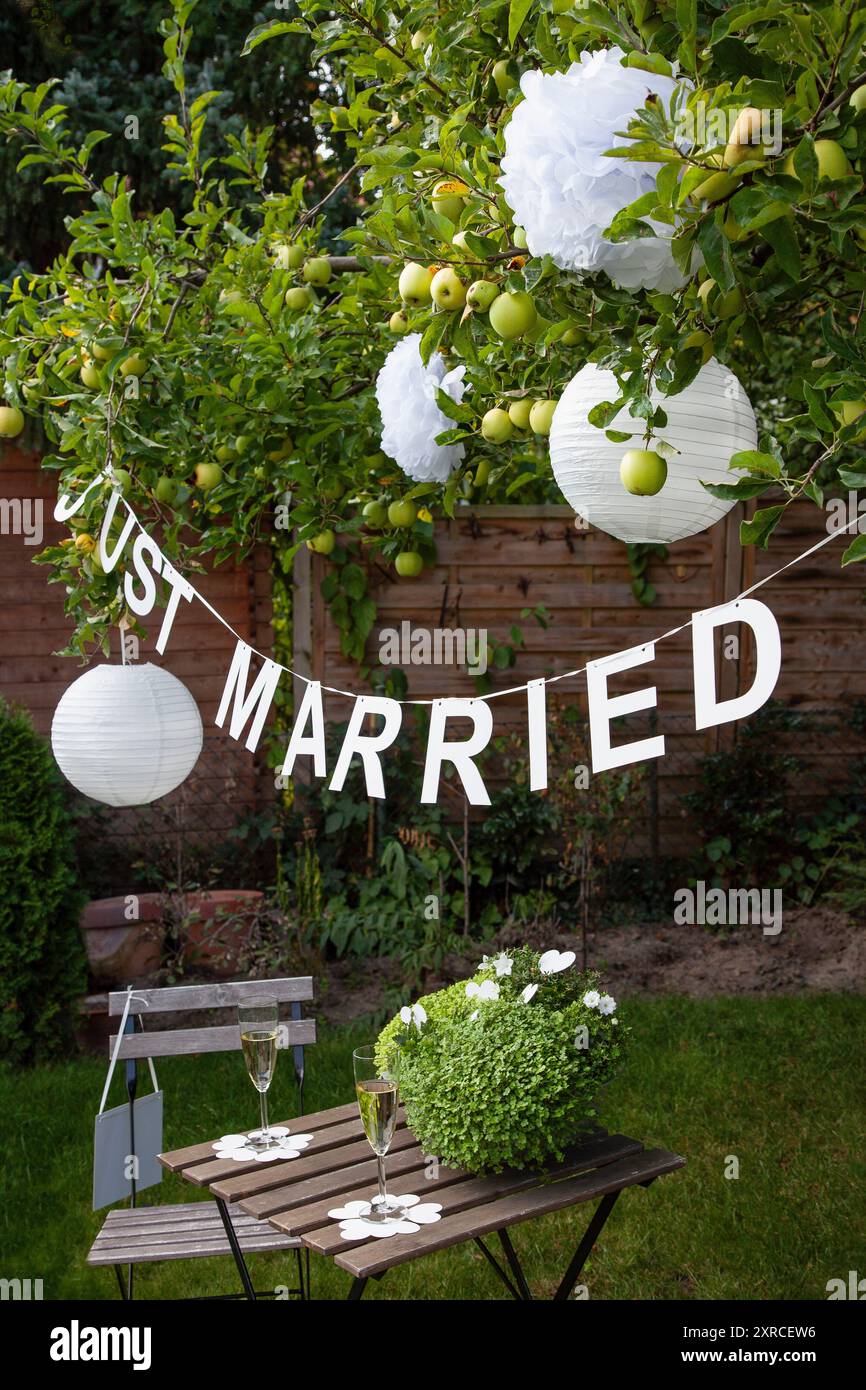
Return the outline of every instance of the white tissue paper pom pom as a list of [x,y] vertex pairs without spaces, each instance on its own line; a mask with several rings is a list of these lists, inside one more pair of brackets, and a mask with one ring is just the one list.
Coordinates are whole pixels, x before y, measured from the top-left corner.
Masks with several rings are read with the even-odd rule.
[[416,333],[403,338],[390,352],[377,377],[376,396],[383,423],[381,447],[414,482],[444,482],[465,454],[463,445],[436,445],[436,436],[454,424],[442,412],[436,401],[436,389],[442,389],[454,402],[461,403],[464,391],[464,365],[447,372],[441,354],[433,353],[428,364],[424,365],[419,349],[421,335]]
[[670,247],[672,227],[646,219],[658,235],[614,243],[601,236],[618,212],[655,187],[660,164],[606,157],[605,151],[626,144],[615,132],[626,132],[630,121],[652,92],[667,106],[680,83],[674,78],[621,66],[622,49],[614,47],[593,53],[586,52],[564,73],[525,72],[520,83],[524,97],[505,129],[505,147],[500,182],[517,224],[525,228],[528,248],[535,257],[548,254],[560,269],[592,272],[602,270],[621,288],[670,292],[686,282],[675,262]]

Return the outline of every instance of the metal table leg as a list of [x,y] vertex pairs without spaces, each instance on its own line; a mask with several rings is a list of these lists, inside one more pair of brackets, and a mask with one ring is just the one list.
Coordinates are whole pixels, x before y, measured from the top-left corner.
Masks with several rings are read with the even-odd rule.
[[216,1198],[217,1207],[230,1245],[246,1296],[251,1301],[256,1301],[256,1293],[230,1216],[224,1201],[220,1198]]
[[606,1195],[601,1199],[592,1219],[578,1248],[554,1296],[554,1301],[564,1301],[569,1298],[584,1264],[608,1218],[619,1195],[619,1190]]

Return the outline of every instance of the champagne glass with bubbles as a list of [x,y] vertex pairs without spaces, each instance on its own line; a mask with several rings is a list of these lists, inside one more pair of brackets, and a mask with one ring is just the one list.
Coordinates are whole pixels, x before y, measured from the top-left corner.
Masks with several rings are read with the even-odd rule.
[[278,1023],[278,1006],[275,1000],[252,1004],[238,1006],[238,1017],[243,1055],[251,1081],[259,1093],[261,1112],[261,1128],[250,1133],[249,1142],[251,1146],[263,1152],[280,1147],[280,1138],[271,1132],[268,1122],[267,1092],[273,1078],[277,1055]]
[[400,1050],[396,1045],[389,1053],[384,1066],[377,1065],[374,1046],[369,1045],[356,1049],[353,1053],[355,1086],[363,1128],[377,1159],[378,1193],[372,1200],[370,1213],[363,1219],[374,1222],[395,1222],[405,1219],[407,1210],[397,1197],[387,1195],[385,1181],[385,1158],[392,1140],[397,1120]]

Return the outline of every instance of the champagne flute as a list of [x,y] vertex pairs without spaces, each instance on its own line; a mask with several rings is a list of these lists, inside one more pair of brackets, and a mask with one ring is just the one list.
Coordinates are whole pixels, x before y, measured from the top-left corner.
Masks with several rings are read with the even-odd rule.
[[238,1018],[243,1055],[250,1078],[260,1096],[261,1118],[261,1129],[250,1133],[249,1140],[251,1146],[262,1152],[280,1147],[280,1137],[272,1133],[268,1125],[267,1092],[273,1078],[277,1055],[278,1021],[278,1006],[275,1000],[238,1006]]
[[405,1219],[407,1211],[398,1198],[388,1196],[385,1184],[385,1158],[392,1140],[397,1118],[400,1051],[396,1046],[389,1055],[386,1067],[379,1067],[375,1060],[375,1046],[367,1045],[353,1051],[353,1061],[356,1092],[363,1129],[377,1159],[378,1193],[372,1200],[370,1213],[363,1219],[373,1222],[396,1222]]

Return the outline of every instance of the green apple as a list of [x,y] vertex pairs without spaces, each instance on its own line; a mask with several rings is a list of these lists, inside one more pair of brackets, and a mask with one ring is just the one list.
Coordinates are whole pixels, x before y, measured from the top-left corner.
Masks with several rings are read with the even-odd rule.
[[417,516],[417,510],[415,505],[410,499],[394,500],[388,507],[387,512],[388,522],[394,527],[407,529],[413,525]]
[[556,400],[535,400],[531,407],[529,419],[530,426],[534,433],[544,436],[549,435],[557,402]]
[[[854,172],[842,146],[834,140],[821,139],[814,141],[814,151],[817,159],[819,179],[829,179],[834,180],[850,176]],[[782,167],[785,174],[798,178],[794,163],[794,156],[792,151],[786,158]]]
[[399,335],[403,335],[409,331],[409,321],[407,316],[404,311],[400,310],[394,312],[389,319],[389,328],[392,333]]
[[497,407],[487,411],[482,418],[481,425],[481,433],[484,439],[495,444],[502,444],[512,437],[513,429],[513,423],[507,411]]
[[275,448],[268,451],[267,456],[268,460],[274,462],[280,462],[291,456],[294,451],[294,441],[290,436],[286,436],[284,440]]
[[133,353],[122,362],[120,366],[120,372],[125,377],[134,376],[138,377],[144,374],[148,366],[147,360],[139,354]]
[[224,290],[219,293],[219,302],[224,304],[240,302],[243,297],[241,289]]
[[163,476],[158,479],[155,489],[155,496],[158,501],[164,504],[171,505],[175,500],[178,489],[178,483],[172,478],[167,476]]
[[620,465],[620,478],[626,491],[636,496],[649,496],[656,495],[664,485],[667,477],[667,464],[663,457],[656,452],[643,449],[629,449],[623,454]]
[[432,279],[430,288],[431,298],[441,309],[452,310],[462,308],[466,301],[466,287],[451,267],[443,267],[435,273]]
[[365,504],[362,510],[362,515],[365,525],[370,529],[381,529],[387,524],[388,518],[387,509],[380,500],[371,500]]
[[303,278],[309,285],[324,286],[331,280],[332,271],[329,259],[325,255],[308,260],[303,267]]
[[763,158],[767,152],[761,140],[762,128],[762,112],[756,107],[745,107],[738,115],[731,130],[729,140],[723,155],[723,162],[726,168],[734,168],[747,160]]
[[499,294],[499,288],[491,282],[483,279],[472,282],[466,295],[466,302],[471,309],[486,313]]
[[714,304],[714,311],[717,317],[721,320],[732,317],[741,312],[744,306],[744,299],[742,291],[738,285],[729,291],[720,294]]
[[331,478],[322,483],[320,490],[321,494],[326,500],[337,501],[344,495],[345,487],[342,481],[336,478]]
[[537,316],[534,302],[529,294],[523,291],[500,294],[493,302],[489,312],[490,324],[499,337],[505,341],[510,341],[522,336],[536,324]]
[[224,444],[217,447],[215,451],[215,456],[220,463],[227,463],[235,460],[238,456],[238,452],[236,448],[228,444]]
[[530,422],[530,418],[533,402],[530,398],[526,397],[512,402],[508,409],[508,415],[514,427],[523,430],[528,429]]
[[500,59],[493,65],[492,76],[500,98],[505,99],[515,84],[509,59]]
[[703,330],[697,330],[689,334],[683,343],[683,348],[700,350],[701,354],[702,364],[706,363],[713,354],[713,340],[711,335]]
[[457,223],[465,206],[465,197],[468,192],[467,186],[456,177],[438,181],[432,191],[432,205],[434,212],[445,217],[453,223]]
[[420,51],[426,48],[430,41],[430,31],[421,29],[414,32],[411,37],[410,44],[413,51]]
[[249,449],[253,442],[253,435],[241,434],[235,437],[234,445],[234,449],[237,456],[243,455]]
[[433,272],[428,268],[413,262],[406,264],[401,272],[398,283],[398,289],[403,302],[413,307],[420,307],[429,301],[431,297],[431,284],[433,277]]
[[217,464],[206,462],[197,465],[195,469],[195,483],[204,492],[208,492],[218,485],[222,478],[222,468]]
[[452,237],[452,245],[459,250],[462,254],[467,256],[472,254],[469,247],[466,242],[466,238],[465,231],[461,229]]
[[113,471],[113,481],[123,496],[127,496],[131,490],[132,486],[132,478],[130,474],[127,470],[120,468],[115,468]]
[[[695,200],[699,201],[703,200],[711,203],[726,197],[735,190],[739,182],[739,177],[729,173],[716,173],[710,175],[692,190],[690,197]],[[710,165],[721,168],[724,162],[723,155],[715,154],[708,157],[707,161]]]
[[850,106],[858,113],[866,109],[866,84],[855,90],[850,99]]
[[512,235],[512,244],[517,248],[523,250],[527,249],[527,237],[525,229],[520,226],[515,226]]
[[565,330],[560,341],[564,346],[571,347],[580,345],[585,340],[585,333],[579,326],[571,326]]
[[477,489],[487,484],[490,473],[490,461],[487,459],[481,459],[478,464],[473,479],[473,484]]
[[113,354],[116,349],[110,340],[93,340],[90,345],[90,352],[95,359],[102,361],[108,360]]
[[423,558],[417,551],[409,550],[398,553],[395,560],[395,567],[398,574],[402,577],[414,578],[419,576],[423,569]]
[[306,545],[309,550],[318,554],[327,555],[331,554],[335,548],[336,538],[334,530],[327,528],[306,541]]
[[82,382],[86,387],[92,389],[98,389],[101,384],[101,375],[98,368],[91,362],[81,367],[79,374]]
[[295,270],[300,268],[305,258],[305,251],[303,245],[296,243],[283,243],[274,247],[274,261],[278,268],[288,270]]
[[287,308],[293,312],[302,312],[310,307],[312,301],[311,292],[307,289],[299,286],[295,286],[286,291],[284,302]]

